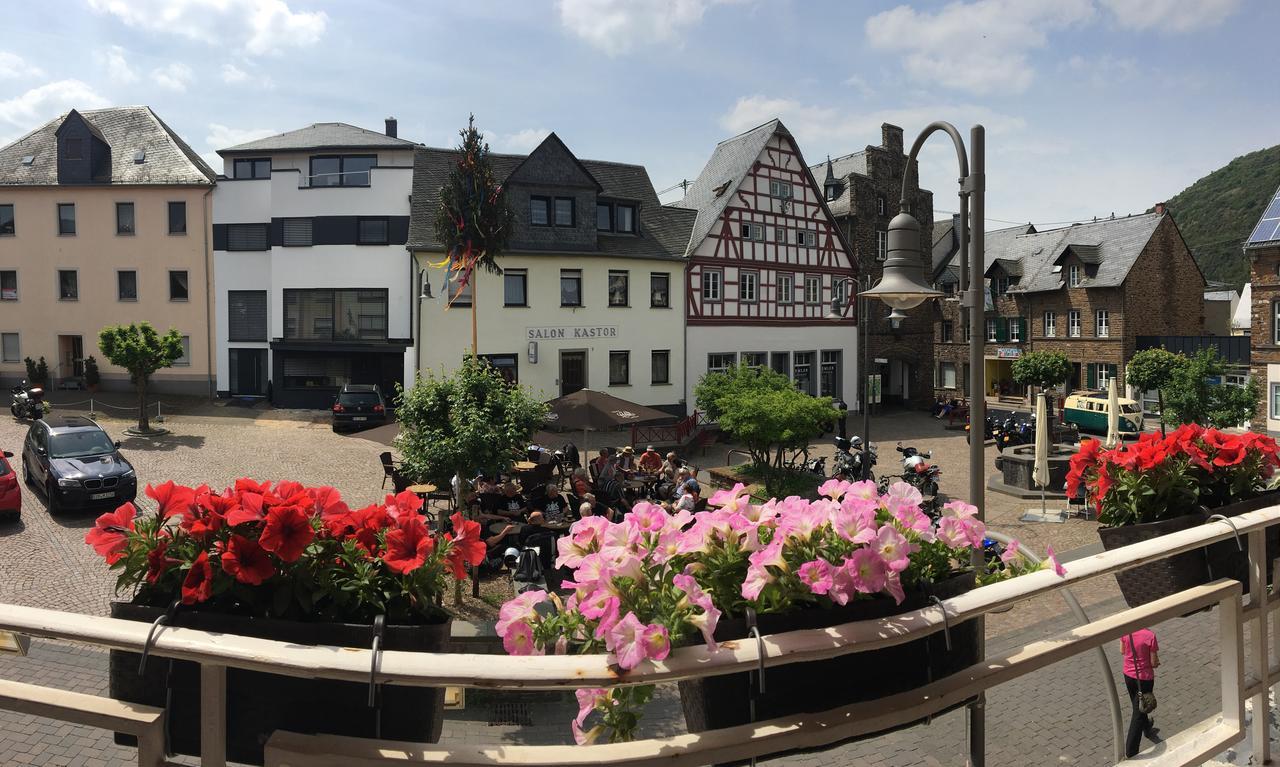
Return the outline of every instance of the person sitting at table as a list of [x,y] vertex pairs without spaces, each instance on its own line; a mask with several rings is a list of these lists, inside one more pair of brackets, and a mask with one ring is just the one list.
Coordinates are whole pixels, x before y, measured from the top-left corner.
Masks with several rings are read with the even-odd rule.
[[684,511],[694,512],[700,497],[700,485],[695,479],[688,479],[682,486],[682,493],[674,508],[675,512]]
[[633,447],[629,445],[622,448],[621,453],[618,459],[618,469],[628,475],[632,473],[636,470],[636,462]]
[[563,448],[564,460],[568,467],[575,469],[581,467],[579,450],[573,442],[566,442]]
[[579,509],[580,516],[586,516],[581,510],[583,506],[590,506],[592,516],[601,516],[615,522],[619,517],[614,510],[597,500],[596,496],[592,493],[588,492],[580,496],[583,502]]
[[586,469],[580,468],[575,470],[572,476],[571,484],[574,495],[582,497],[591,492],[592,485]]
[[529,523],[538,526],[562,526],[572,521],[568,500],[561,494],[559,488],[553,484],[546,484],[545,496],[536,500],[531,503],[532,510],[529,516]]
[[639,459],[637,464],[640,471],[651,475],[659,473],[662,467],[662,458],[652,445],[648,445],[642,454]]
[[523,519],[528,510],[528,502],[521,493],[519,485],[514,482],[509,481],[502,486],[502,492],[496,512],[505,517],[513,519]]
[[477,473],[473,481],[473,486],[477,495],[483,496],[488,494],[497,493],[497,488],[491,478],[487,476],[482,471]]
[[676,472],[674,482],[660,489],[660,495],[664,497],[668,497],[672,500],[678,500],[684,489],[684,485],[692,478],[692,474],[688,468],[681,466]]

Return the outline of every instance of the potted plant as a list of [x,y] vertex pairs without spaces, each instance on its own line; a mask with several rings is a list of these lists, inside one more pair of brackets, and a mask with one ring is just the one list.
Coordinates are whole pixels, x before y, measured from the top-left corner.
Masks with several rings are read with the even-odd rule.
[[94,356],[90,355],[84,360],[84,370],[83,377],[85,385],[88,391],[92,393],[96,393],[100,383],[100,375],[97,362]]
[[[385,502],[352,511],[332,487],[304,487],[296,482],[261,483],[243,478],[223,492],[166,483],[145,488],[156,509],[143,514],[130,502],[99,518],[84,538],[118,574],[117,589],[131,598],[111,604],[112,617],[150,622],[172,610],[168,625],[314,645],[371,648],[376,618],[385,619],[384,650],[447,651],[450,617],[440,604],[450,579],[465,578],[465,564],[478,564],[485,555],[478,524],[454,514],[451,534],[433,536],[420,516],[421,498],[408,492],[387,496]],[[264,738],[276,729],[372,737],[380,726],[381,737],[418,742],[438,740],[441,724],[442,689],[385,686],[379,707],[368,708],[368,685],[227,669],[227,755],[232,761],[262,764]],[[199,670],[195,663],[152,658],[141,675],[137,653],[112,651],[109,687],[114,698],[167,708],[170,745],[176,753],[199,754]]]
[[[669,514],[657,506],[641,502],[618,524],[597,516],[581,519],[558,544],[558,565],[571,568],[573,593],[565,597],[538,591],[522,594],[502,607],[497,629],[509,654],[605,653],[623,675],[648,659],[665,659],[672,647],[702,641],[715,650],[720,642],[748,637],[748,619],[752,614],[762,635],[899,614],[972,589],[975,583],[1019,574],[1027,567],[1011,556],[1007,564],[996,560],[980,575],[970,568],[971,553],[982,546],[985,530],[973,506],[952,500],[935,522],[922,512],[920,492],[900,481],[880,495],[874,483],[828,480],[815,501],[794,497],[753,505],[740,484],[712,495],[710,512]],[[828,709],[917,687],[971,665],[978,660],[975,621],[950,626],[951,652],[942,633],[886,649],[766,670],[767,695],[756,701],[756,720]],[[641,686],[578,690],[579,712],[571,726],[577,743],[631,739],[653,687]],[[750,722],[748,673],[681,682],[682,705],[691,732]]]
[[[1067,495],[1074,496],[1083,488],[1098,514],[1100,537],[1105,549],[1112,549],[1203,524],[1209,515],[1232,516],[1263,507],[1277,499],[1267,493],[1280,462],[1275,439],[1251,432],[1237,435],[1186,423],[1167,435],[1146,432],[1134,443],[1105,450],[1097,440],[1082,440],[1080,451],[1072,457],[1067,478]],[[1247,563],[1233,540],[1187,552],[1118,573],[1116,577],[1128,605],[1137,606],[1205,582],[1214,577],[1236,577],[1247,580]],[[1268,531],[1268,560],[1280,555],[1280,530]]]

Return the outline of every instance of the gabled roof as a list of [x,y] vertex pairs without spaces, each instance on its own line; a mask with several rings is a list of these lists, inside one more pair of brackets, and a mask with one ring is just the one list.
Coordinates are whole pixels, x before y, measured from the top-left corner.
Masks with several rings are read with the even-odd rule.
[[1019,277],[1023,276],[1023,265],[1021,261],[1012,259],[1002,258],[996,258],[991,260],[986,272],[986,276],[989,276],[994,268],[998,267],[1010,276]]
[[1030,293],[1058,290],[1064,283],[1060,260],[1066,251],[1078,254],[1083,250],[1090,253],[1096,247],[1096,271],[1082,282],[1082,286],[1087,288],[1120,286],[1166,214],[1146,213],[1122,218],[1108,219],[1017,237],[1003,257],[1022,259],[1024,277],[1018,286],[1010,290]]
[[[835,180],[840,185],[839,192],[835,199],[826,202],[833,215],[841,216],[850,214],[852,199],[851,185],[846,180],[851,174],[868,175],[867,150],[857,152],[828,160],[827,164]],[[815,166],[810,170],[816,170],[820,166]]]
[[1061,264],[1069,255],[1073,255],[1083,263],[1090,265],[1098,265],[1101,261],[1101,243],[1072,243],[1065,246],[1053,263]]
[[[945,271],[958,269],[958,216],[953,214],[951,218],[934,222],[935,239],[934,246],[934,281]],[[1022,224],[1006,228],[984,231],[984,239],[985,263],[990,264],[997,258],[1006,257],[1006,251],[1012,241],[1019,236],[1037,232],[1032,224]],[[939,237],[939,227],[945,227],[946,237]]]
[[703,241],[730,202],[736,189],[746,176],[772,136],[780,130],[788,135],[780,120],[776,118],[746,132],[720,142],[697,178],[690,186],[677,206],[698,211],[686,252],[690,253]]
[[[633,201],[640,204],[639,231],[637,236],[601,234],[597,238],[596,254],[643,258],[670,258],[683,256],[697,211],[661,205],[646,169],[639,165],[597,160],[578,160],[583,170],[599,184],[599,196],[611,199]],[[441,247],[435,237],[434,223],[439,204],[439,193],[459,155],[456,150],[424,147],[415,150],[412,198],[412,209],[407,247],[412,250],[435,250]],[[502,184],[527,159],[527,155],[489,153],[496,179]]]
[[952,256],[958,246],[956,229],[956,215],[935,221],[933,227],[932,262],[931,282],[938,282],[949,263]]
[[[593,187],[599,192],[603,188],[591,173],[554,132],[551,132],[507,175],[511,180],[519,180],[525,166],[532,160],[542,155],[558,155],[567,157],[583,174],[582,185]],[[572,180],[563,179],[558,182],[570,186],[580,185]]]
[[405,149],[417,146],[415,142],[340,122],[316,123],[303,128],[216,150],[219,155],[253,152],[333,150],[344,149]]
[[[216,174],[191,148],[147,106],[116,107],[78,112],[99,138],[111,147],[111,163],[110,184],[137,185],[209,185],[215,180]],[[69,112],[53,119],[16,141],[0,149],[0,185],[49,186],[58,184],[57,151],[57,131],[68,116]],[[145,162],[138,163],[133,159],[139,150],[145,152]],[[30,165],[23,164],[23,158],[34,157]]]

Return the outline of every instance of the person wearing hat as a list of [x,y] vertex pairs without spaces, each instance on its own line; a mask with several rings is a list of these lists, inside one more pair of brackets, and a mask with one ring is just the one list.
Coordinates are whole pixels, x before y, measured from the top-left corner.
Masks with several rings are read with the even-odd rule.
[[623,472],[628,475],[634,472],[636,468],[636,461],[633,447],[629,445],[622,448],[621,454],[619,461],[618,468]]
[[522,520],[528,512],[528,503],[521,492],[519,484],[514,481],[508,481],[502,487],[502,497],[498,507],[498,514],[508,518]]
[[638,461],[638,466],[640,471],[645,474],[654,475],[658,474],[662,467],[662,456],[655,450],[654,446],[648,445]]

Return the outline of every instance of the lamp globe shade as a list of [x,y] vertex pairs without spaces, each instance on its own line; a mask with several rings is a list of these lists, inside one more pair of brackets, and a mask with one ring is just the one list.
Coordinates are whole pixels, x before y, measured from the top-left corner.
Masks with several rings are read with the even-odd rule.
[[887,238],[887,257],[884,265],[882,278],[876,286],[860,294],[879,299],[894,309],[904,310],[913,308],[927,300],[943,296],[941,292],[932,288],[925,282],[921,246],[921,228],[919,222],[910,214],[903,212],[893,218],[889,226]]

